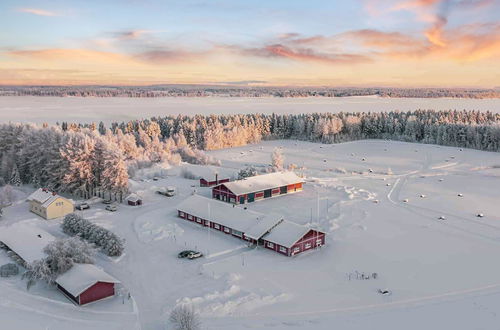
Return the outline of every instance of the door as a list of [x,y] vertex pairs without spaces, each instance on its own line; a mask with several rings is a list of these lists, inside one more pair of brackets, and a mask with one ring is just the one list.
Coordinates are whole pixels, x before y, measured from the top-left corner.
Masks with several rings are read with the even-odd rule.
[[264,192],[264,198],[268,198],[272,196],[272,190],[270,189],[266,190]]
[[287,186],[284,186],[280,187],[280,194],[286,194],[287,192]]
[[239,202],[240,204],[244,204],[245,202],[245,197],[244,196],[240,196],[239,198]]
[[255,198],[255,193],[251,193],[247,195],[247,198],[248,202],[254,202]]

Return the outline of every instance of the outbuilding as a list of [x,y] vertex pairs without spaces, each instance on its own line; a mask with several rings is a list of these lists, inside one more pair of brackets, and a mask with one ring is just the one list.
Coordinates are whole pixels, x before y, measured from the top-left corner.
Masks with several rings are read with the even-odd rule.
[[26,199],[30,205],[30,211],[48,220],[63,217],[68,214],[74,212],[74,204],[72,200],[64,198],[56,193],[49,190],[45,188],[39,188]]
[[250,177],[241,180],[225,183],[215,186],[212,190],[212,198],[235,204],[241,204],[253,202],[259,200],[302,191],[305,181],[293,172],[276,172],[267,174]]
[[111,297],[115,295],[115,285],[120,282],[99,268],[91,264],[74,264],[72,268],[57,278],[55,282],[59,290],[65,294],[68,298],[76,304],[81,306],[107,298]]
[[138,194],[132,193],[126,197],[127,204],[133,206],[138,206],[143,204],[143,200],[142,199]]

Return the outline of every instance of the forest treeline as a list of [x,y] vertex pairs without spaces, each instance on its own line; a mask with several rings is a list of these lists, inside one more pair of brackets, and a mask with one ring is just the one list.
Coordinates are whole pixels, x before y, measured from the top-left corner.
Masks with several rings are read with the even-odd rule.
[[157,163],[178,164],[182,161],[198,164],[218,164],[217,160],[208,156],[202,151],[240,146],[265,140],[282,139],[295,139],[314,142],[335,143],[366,139],[384,139],[470,148],[500,152],[500,114],[476,111],[444,111],[418,110],[408,112],[350,113],[278,114],[253,114],[177,116],[156,117],[151,119],[112,123],[109,127],[102,123],[83,124],[62,122],[52,126],[47,125],[7,124],[0,125],[0,183],[15,185],[26,183],[59,191],[64,191],[86,197],[98,189],[120,194],[128,190],[128,179],[138,169],[148,167]]
[[443,97],[460,98],[500,98],[500,89],[462,88],[421,88],[359,87],[339,87],[335,88],[323,87],[285,87],[234,85],[153,85],[151,86],[0,86],[0,96],[45,96],[68,97],[130,97],[143,98],[166,97],[268,97],[290,98],[297,97],[332,97],[365,96],[375,95],[383,97],[404,98],[439,98]]

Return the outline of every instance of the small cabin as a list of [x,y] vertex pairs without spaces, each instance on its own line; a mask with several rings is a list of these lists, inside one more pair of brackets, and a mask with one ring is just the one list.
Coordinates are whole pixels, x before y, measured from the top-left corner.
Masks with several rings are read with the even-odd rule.
[[49,190],[45,188],[40,188],[28,197],[27,200],[29,204],[30,211],[48,220],[63,217],[68,214],[74,212],[74,204],[72,200],[64,198],[56,193]]
[[143,202],[142,198],[138,195],[134,193],[133,193],[128,196],[127,196],[126,200],[128,205],[134,206],[138,206],[143,204]]

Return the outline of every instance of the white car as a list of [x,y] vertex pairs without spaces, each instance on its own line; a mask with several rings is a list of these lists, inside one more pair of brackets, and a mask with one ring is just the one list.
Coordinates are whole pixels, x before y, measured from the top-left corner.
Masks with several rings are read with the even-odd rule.
[[109,211],[113,212],[117,211],[117,206],[113,204],[109,205],[107,205],[105,209]]

